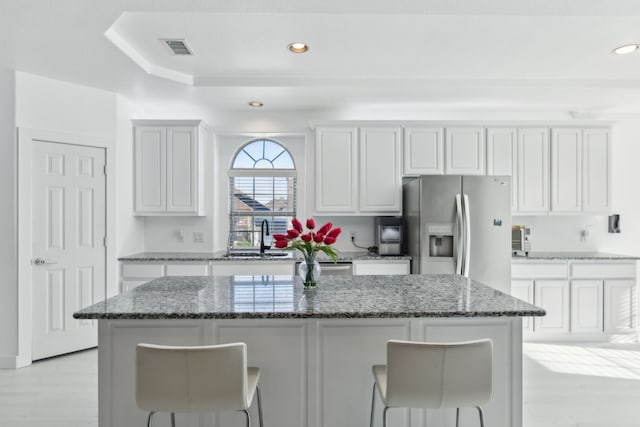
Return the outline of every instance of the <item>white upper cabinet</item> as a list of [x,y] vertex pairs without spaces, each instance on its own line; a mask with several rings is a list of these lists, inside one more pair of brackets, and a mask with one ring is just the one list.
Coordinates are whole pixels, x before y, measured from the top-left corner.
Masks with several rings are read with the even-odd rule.
[[574,214],[582,212],[582,128],[553,128],[551,132],[551,194],[550,213],[560,213]]
[[608,214],[610,210],[610,132],[608,128],[553,128],[552,132],[551,151],[551,199],[550,214],[578,214],[582,213],[599,214]]
[[316,130],[315,155],[315,211],[322,214],[331,213],[355,213],[357,209],[357,186],[358,174],[357,170],[358,136],[357,128],[320,128]]
[[452,175],[485,175],[485,132],[484,128],[462,128],[447,128],[445,133],[446,137],[445,156],[445,174]]
[[547,128],[518,128],[517,165],[517,209],[514,213],[534,215],[547,214],[549,206],[549,141]]
[[611,207],[611,151],[610,130],[607,128],[591,128],[583,130],[583,146],[582,150],[583,158],[582,168],[583,178],[582,184],[583,204],[583,211],[589,213],[596,213],[609,214]]
[[332,214],[391,215],[400,214],[402,205],[401,196],[402,191],[401,180],[401,133],[398,127],[386,127],[348,128],[332,127],[317,129],[315,147],[315,213],[320,214]]
[[176,121],[169,122],[147,121],[134,121],[135,202],[134,215],[200,216],[204,214],[203,167],[203,143],[205,136],[204,126],[198,121]]
[[489,128],[487,131],[487,175],[498,176],[510,176],[512,193],[511,204],[511,209],[514,213],[517,209],[517,129],[513,128]]
[[437,127],[407,127],[404,129],[403,150],[404,159],[403,166],[403,173],[405,176],[416,175],[435,175],[444,174],[444,143],[443,138],[444,132],[443,128]]
[[360,160],[359,193],[359,208],[361,212],[382,213],[400,213],[402,208],[402,187],[400,170],[401,166],[400,152],[401,148],[400,143],[401,133],[399,128],[360,128],[359,155]]

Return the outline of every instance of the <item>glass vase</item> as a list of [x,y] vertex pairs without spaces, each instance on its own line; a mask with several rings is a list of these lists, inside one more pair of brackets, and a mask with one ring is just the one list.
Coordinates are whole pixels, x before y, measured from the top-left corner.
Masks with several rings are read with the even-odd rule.
[[321,268],[319,263],[315,260],[316,253],[306,254],[305,252],[304,256],[304,260],[300,264],[298,269],[298,273],[303,283],[304,289],[315,289],[317,285],[317,280],[321,273]]

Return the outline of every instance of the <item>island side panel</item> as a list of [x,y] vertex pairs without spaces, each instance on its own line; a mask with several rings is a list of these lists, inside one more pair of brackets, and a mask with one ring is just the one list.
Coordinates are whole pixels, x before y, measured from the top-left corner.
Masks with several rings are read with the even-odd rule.
[[[250,364],[263,370],[262,383],[265,424],[283,427],[348,427],[368,424],[372,384],[371,365],[386,362],[386,340],[391,339],[408,339],[422,341],[456,341],[488,337],[494,340],[494,378],[495,398],[487,407],[487,423],[497,427],[522,427],[522,373],[521,369],[522,347],[520,318],[475,318],[396,319],[242,319],[220,320],[100,320],[100,426],[144,425],[145,414],[136,408],[134,394],[134,377],[135,345],[139,342],[179,345],[201,345],[237,341],[247,342]],[[442,427],[451,425],[455,411],[428,411],[395,409],[390,411],[390,427]],[[181,416],[181,426],[213,425],[217,427],[243,425],[242,419],[234,414],[225,414],[215,417]],[[463,411],[462,427],[476,426],[478,421],[473,411]],[[376,427],[381,425],[381,406],[378,400]],[[157,426],[165,426],[165,417],[159,417]]]
[[[213,325],[211,320],[99,320],[99,427],[145,426],[148,414],[138,409],[135,400],[135,349],[137,344],[142,342],[163,345],[183,345],[188,346],[213,344]],[[201,427],[210,424],[212,416],[208,415],[201,416],[197,415],[178,414],[176,420],[178,425],[187,427]],[[163,413],[154,418],[154,427],[170,427],[169,417]]]
[[[487,338],[493,340],[493,399],[483,406],[486,424],[496,427],[522,427],[522,333],[521,318],[505,317],[499,318],[420,319],[415,340],[430,342],[456,342]],[[417,424],[422,427],[455,425],[455,410],[436,410],[420,411],[420,417],[425,419]],[[474,408],[461,410],[460,426],[478,426],[478,414]]]

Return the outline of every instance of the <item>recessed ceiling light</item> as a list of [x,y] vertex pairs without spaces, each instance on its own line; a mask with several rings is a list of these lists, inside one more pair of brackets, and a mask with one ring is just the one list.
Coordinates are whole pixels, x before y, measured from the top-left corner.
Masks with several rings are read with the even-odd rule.
[[291,52],[296,53],[303,53],[308,51],[309,47],[306,43],[302,42],[295,42],[288,45],[288,48]]
[[633,52],[637,50],[640,46],[637,44],[630,44],[628,45],[621,46],[615,49],[614,48],[613,53],[620,55],[628,54]]
[[251,106],[252,107],[262,107],[264,104],[262,102],[256,101],[252,101],[247,104]]

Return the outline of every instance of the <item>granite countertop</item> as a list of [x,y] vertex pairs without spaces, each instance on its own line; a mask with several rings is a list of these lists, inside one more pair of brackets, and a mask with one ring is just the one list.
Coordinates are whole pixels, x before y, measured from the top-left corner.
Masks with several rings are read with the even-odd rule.
[[[215,252],[142,252],[118,258],[118,261],[139,262],[161,262],[165,261],[186,262],[230,261],[288,261],[302,259],[298,251],[288,251],[288,256],[284,257],[280,256],[269,256],[269,252],[263,257],[226,257],[226,251],[217,251]],[[381,256],[377,254],[364,251],[338,251],[338,261],[346,262],[356,260],[409,260],[412,258],[406,255],[390,256]],[[331,261],[326,255],[321,253],[317,256],[319,261]],[[273,251],[272,249],[271,253],[281,253],[282,251]]]
[[600,252],[529,252],[528,256],[516,255],[512,256],[512,260],[523,261],[532,260],[530,261],[541,260],[636,260],[640,259],[638,256],[624,255]]
[[221,319],[240,318],[396,318],[419,317],[493,317],[544,316],[544,310],[477,282],[457,275],[408,275],[404,276],[321,276],[316,290],[304,291],[299,278],[288,276],[227,276],[163,277],[74,313],[74,319],[142,319],[217,318]]

